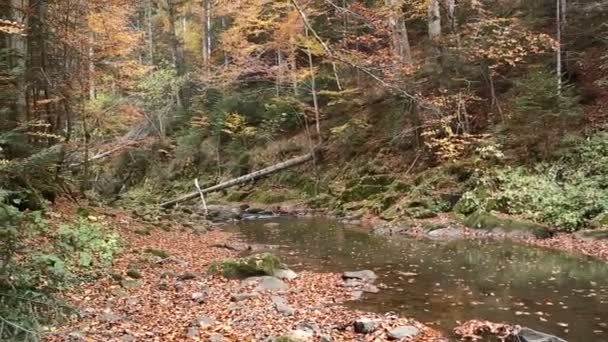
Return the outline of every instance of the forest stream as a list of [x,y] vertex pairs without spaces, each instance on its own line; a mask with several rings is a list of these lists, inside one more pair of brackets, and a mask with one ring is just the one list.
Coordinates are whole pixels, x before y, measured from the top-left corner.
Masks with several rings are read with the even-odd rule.
[[382,313],[393,312],[415,318],[438,329],[448,336],[453,336],[452,330],[458,323],[473,319],[480,319],[517,324],[558,336],[571,341],[608,341],[608,285],[606,281],[608,274],[608,264],[589,258],[583,258],[556,251],[520,245],[512,242],[468,240],[437,241],[426,239],[409,239],[389,240],[325,219],[278,218],[269,220],[255,220],[245,221],[233,227],[245,242],[280,246],[276,252],[282,259],[296,270],[308,270],[326,272],[367,269],[373,270],[379,277],[377,284],[380,290],[377,294],[367,293],[360,299],[349,303],[353,308]]

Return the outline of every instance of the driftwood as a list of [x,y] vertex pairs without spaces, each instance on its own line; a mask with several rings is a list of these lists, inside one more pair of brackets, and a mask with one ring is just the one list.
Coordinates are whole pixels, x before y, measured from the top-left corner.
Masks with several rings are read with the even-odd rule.
[[181,202],[191,200],[203,194],[219,191],[233,186],[257,179],[276,172],[314,160],[317,149],[313,149],[313,152],[308,154],[291,159],[243,176],[232,179],[204,189],[198,190],[169,201],[163,203],[159,206],[166,208],[171,207]]

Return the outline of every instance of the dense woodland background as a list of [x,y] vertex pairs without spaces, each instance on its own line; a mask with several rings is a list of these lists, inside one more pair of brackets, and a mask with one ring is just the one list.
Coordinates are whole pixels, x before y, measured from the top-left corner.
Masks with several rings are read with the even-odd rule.
[[[216,200],[280,203],[301,199],[309,206],[327,208],[340,215],[374,215],[386,220],[433,217],[448,212],[464,216],[488,211],[511,215],[562,231],[605,228],[608,223],[608,22],[608,1],[598,0],[311,0],[98,0],[1,0],[0,11],[0,290],[55,288],[47,269],[41,276],[39,267],[59,268],[69,250],[26,258],[22,243],[43,220],[38,212],[58,197],[83,198],[135,208],[145,217],[156,216],[158,203],[192,190],[195,177],[208,186],[307,153],[318,145],[324,152],[314,163],[216,196]],[[3,297],[0,314],[2,331],[19,335],[37,327],[27,313],[5,310],[12,303]],[[65,228],[72,241],[90,226]],[[9,324],[21,320],[24,329]]]

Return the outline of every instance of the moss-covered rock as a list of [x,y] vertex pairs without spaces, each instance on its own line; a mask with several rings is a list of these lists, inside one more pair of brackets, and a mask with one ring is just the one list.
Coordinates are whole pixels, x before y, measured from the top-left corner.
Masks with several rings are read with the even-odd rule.
[[606,212],[596,216],[590,223],[590,226],[597,229],[608,228],[608,212]]
[[316,209],[322,208],[326,208],[330,207],[331,203],[332,203],[334,198],[330,195],[326,194],[320,194],[316,196],[315,196],[307,201],[307,205],[311,208]]
[[465,218],[464,222],[468,227],[476,229],[482,229],[491,231],[496,230],[503,231],[509,233],[515,233],[520,232],[525,234],[527,232],[531,233],[538,238],[548,238],[553,235],[553,231],[547,227],[543,225],[528,221],[510,218],[503,218],[481,210],[478,210]]
[[255,276],[273,275],[275,270],[281,268],[281,262],[277,257],[270,253],[263,253],[241,258],[230,258],[214,263],[209,267],[208,272],[211,274],[220,274],[229,279],[240,279]]

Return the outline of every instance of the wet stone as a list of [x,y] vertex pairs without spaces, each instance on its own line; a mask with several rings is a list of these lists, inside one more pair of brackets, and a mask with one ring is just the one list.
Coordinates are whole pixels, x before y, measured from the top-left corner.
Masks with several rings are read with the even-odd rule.
[[363,271],[344,272],[342,276],[343,279],[357,279],[365,281],[373,281],[377,279],[378,278],[376,274],[373,271],[369,270],[361,270]]
[[389,339],[398,340],[405,338],[410,338],[414,337],[419,333],[419,329],[413,326],[402,326],[395,328],[388,331],[387,335]]
[[371,319],[367,318],[363,318],[356,320],[354,323],[354,329],[356,333],[365,334],[371,333],[371,332],[375,331],[378,327],[378,321],[376,320]]

